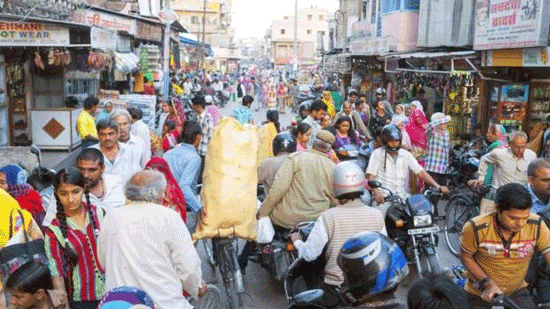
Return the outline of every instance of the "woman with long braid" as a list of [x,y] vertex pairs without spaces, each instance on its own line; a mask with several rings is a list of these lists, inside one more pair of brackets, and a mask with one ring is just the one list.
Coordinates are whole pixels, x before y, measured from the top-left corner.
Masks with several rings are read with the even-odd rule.
[[[89,193],[86,187],[86,182],[82,174],[76,168],[67,168],[58,172],[54,181],[55,196],[57,203],[57,215],[46,232],[45,241],[46,253],[50,263],[50,269],[55,289],[66,291],[71,309],[96,309],[104,293],[104,271],[97,259],[97,238],[102,220],[104,216],[104,211],[90,204]],[[82,198],[85,194],[85,203]]]

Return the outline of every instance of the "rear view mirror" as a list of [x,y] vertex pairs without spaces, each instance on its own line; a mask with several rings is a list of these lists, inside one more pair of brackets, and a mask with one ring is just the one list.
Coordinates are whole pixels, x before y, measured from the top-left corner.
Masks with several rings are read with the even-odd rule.
[[374,189],[382,187],[382,184],[378,181],[374,180],[370,180],[369,182],[368,180],[368,185],[372,188]]
[[31,145],[30,148],[30,152],[35,155],[38,156],[40,156],[40,151],[38,147],[34,145]]

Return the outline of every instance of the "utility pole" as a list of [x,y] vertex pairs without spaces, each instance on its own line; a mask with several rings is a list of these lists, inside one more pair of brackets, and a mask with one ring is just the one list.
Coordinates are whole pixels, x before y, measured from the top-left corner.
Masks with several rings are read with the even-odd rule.
[[298,65],[297,46],[297,31],[298,23],[298,0],[295,0],[295,5],[294,24],[294,32],[293,45],[294,63],[293,67],[295,74],[298,70]]
[[203,26],[202,39],[202,44],[201,63],[201,68],[204,69],[205,69],[205,48],[206,44],[205,41],[205,37],[206,29],[205,31],[206,23],[206,10],[207,0],[204,0],[203,3],[203,15],[202,22]]

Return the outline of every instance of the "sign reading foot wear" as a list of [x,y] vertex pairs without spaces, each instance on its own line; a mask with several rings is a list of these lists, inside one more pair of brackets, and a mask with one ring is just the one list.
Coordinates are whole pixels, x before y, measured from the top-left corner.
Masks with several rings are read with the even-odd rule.
[[70,45],[69,29],[65,27],[53,24],[26,22],[21,23],[13,21],[0,20],[0,46],[66,46]]

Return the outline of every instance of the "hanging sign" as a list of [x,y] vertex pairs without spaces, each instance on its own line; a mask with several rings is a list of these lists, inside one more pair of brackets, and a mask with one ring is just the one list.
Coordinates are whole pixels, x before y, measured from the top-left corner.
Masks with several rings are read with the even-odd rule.
[[514,48],[542,46],[546,46],[548,42],[548,37],[550,22],[550,2],[547,0],[476,0],[476,15],[474,41],[474,50],[480,50]]
[[103,49],[116,50],[117,46],[117,33],[114,31],[93,26],[91,28],[91,48]]
[[69,29],[55,24],[27,22],[17,22],[0,20],[0,46],[66,46],[70,45]]
[[70,20],[73,22],[99,27],[116,31],[123,31],[127,32],[132,35],[136,35],[136,23],[134,19],[122,17],[112,14],[94,11],[92,10],[86,10],[78,9],[72,13]]

